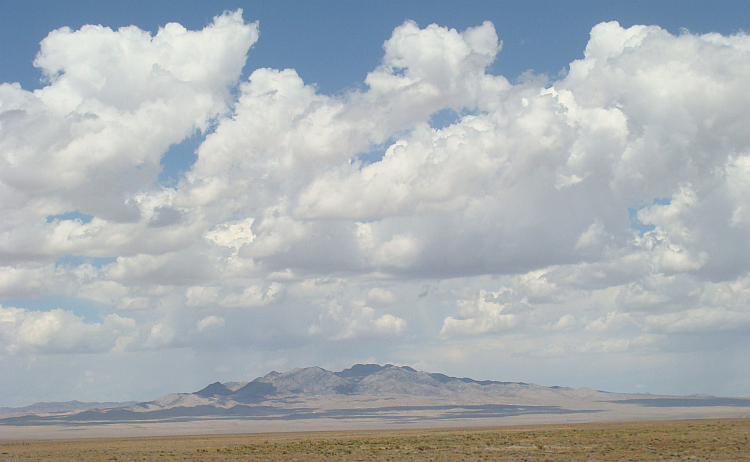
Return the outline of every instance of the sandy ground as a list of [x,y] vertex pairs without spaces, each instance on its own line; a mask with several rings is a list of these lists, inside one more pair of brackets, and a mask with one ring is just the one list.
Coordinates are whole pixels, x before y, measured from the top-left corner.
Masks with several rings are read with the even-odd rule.
[[272,432],[339,431],[355,429],[370,430],[505,426],[513,425],[566,424],[572,423],[729,418],[750,419],[750,407],[647,407],[636,405],[614,405],[610,403],[598,403],[600,409],[596,412],[571,413],[565,414],[546,413],[487,418],[466,418],[454,420],[439,418],[437,413],[424,412],[396,413],[375,418],[339,419],[326,418],[293,420],[263,420],[241,419],[199,418],[188,420],[182,420],[118,423],[62,423],[58,424],[18,426],[0,425],[0,440],[68,439],[73,438],[159,436],[208,434],[226,434]]
[[750,419],[657,421],[434,429],[417,429],[334,432],[297,432],[158,437],[66,439],[0,442],[0,461],[141,461],[413,461],[537,461],[541,462],[666,460],[731,461],[750,460]]

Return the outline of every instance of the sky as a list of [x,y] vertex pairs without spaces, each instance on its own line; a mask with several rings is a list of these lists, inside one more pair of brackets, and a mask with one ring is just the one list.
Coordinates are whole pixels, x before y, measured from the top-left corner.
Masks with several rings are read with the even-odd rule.
[[750,396],[750,40],[747,2],[495,2],[350,1],[296,2],[206,1],[60,2],[0,1],[0,370],[0,406],[21,406],[40,401],[147,401],[170,392],[192,392],[216,381],[247,381],[270,372],[310,366],[341,370],[356,363],[388,363],[482,380],[517,381],[624,392]]

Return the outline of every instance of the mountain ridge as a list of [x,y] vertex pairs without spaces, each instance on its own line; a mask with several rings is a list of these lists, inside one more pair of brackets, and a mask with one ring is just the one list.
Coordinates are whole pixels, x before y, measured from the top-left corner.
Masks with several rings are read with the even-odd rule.
[[[213,383],[193,394],[206,398],[240,398],[243,403],[249,399],[256,401],[274,395],[285,394],[344,395],[397,394],[422,396],[439,394],[445,385],[459,387],[465,384],[480,386],[496,385],[501,386],[538,387],[538,385],[521,382],[505,382],[486,380],[480,381],[465,377],[461,378],[449,376],[444,374],[419,371],[407,366],[368,364],[356,364],[351,367],[335,373],[319,367],[296,368],[284,373],[273,371],[246,384],[240,388],[232,390],[220,382]],[[545,388],[572,390],[566,387],[547,387]]]
[[54,412],[40,408],[20,410],[5,418],[0,417],[0,425],[32,426],[47,425],[94,425],[137,422],[184,422],[211,419],[260,422],[324,421],[343,422],[387,422],[392,425],[404,425],[416,422],[496,422],[512,419],[544,418],[573,421],[629,417],[634,418],[652,418],[656,415],[697,416],[691,409],[701,408],[705,411],[733,409],[738,413],[750,409],[750,398],[719,398],[708,396],[677,396],[605,392],[587,388],[551,387],[522,382],[505,382],[454,377],[439,373],[419,371],[408,366],[356,364],[336,373],[320,367],[297,368],[286,372],[273,371],[249,382],[214,382],[197,391],[188,393],[172,393],[150,401],[103,407],[81,404],[79,409]]

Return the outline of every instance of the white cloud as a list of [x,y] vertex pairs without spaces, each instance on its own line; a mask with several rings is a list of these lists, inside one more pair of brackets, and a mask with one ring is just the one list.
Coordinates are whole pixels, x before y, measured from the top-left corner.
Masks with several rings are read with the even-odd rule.
[[[211,119],[228,110],[231,87],[239,77],[248,48],[258,39],[257,25],[245,25],[239,11],[218,17],[202,31],[187,31],[176,23],[169,24],[153,36],[132,26],[115,31],[101,26],[86,26],[77,32],[64,28],[51,32],[43,42],[35,63],[49,79],[48,85],[30,94],[16,85],[0,84],[0,111],[4,119],[0,144],[3,160],[0,166],[0,184],[15,205],[4,204],[6,218],[2,224],[7,255],[60,255],[64,253],[89,254],[105,249],[112,255],[124,251],[128,243],[142,246],[144,220],[139,220],[141,213],[135,195],[154,186],[160,167],[160,158],[171,144],[178,143],[197,129],[206,130]],[[95,216],[88,224],[73,220],[55,220],[44,224],[45,217],[73,211]],[[31,226],[19,226],[19,219]]]
[[394,304],[397,300],[396,296],[391,292],[385,289],[378,287],[374,287],[368,291],[367,295],[367,299],[369,303],[382,306],[386,306]]
[[604,227],[602,223],[596,220],[585,232],[581,234],[576,243],[575,249],[579,249],[589,247],[595,245],[599,243],[604,233]]
[[335,302],[331,302],[326,311],[319,316],[319,322],[310,326],[307,332],[311,335],[325,335],[332,340],[362,339],[398,336],[403,333],[406,328],[405,320],[388,313],[378,316],[374,309],[361,303],[354,303],[349,307],[345,307]]
[[735,207],[732,213],[731,224],[738,227],[747,226],[750,219],[750,185],[746,180],[750,175],[750,155],[744,155],[728,159],[726,168],[727,174],[727,186],[730,197],[735,199]]
[[44,293],[51,289],[52,281],[55,271],[53,265],[47,265],[40,267],[37,265],[31,265],[27,266],[6,266],[0,267],[0,294],[6,297],[11,296],[32,296],[40,293]]
[[199,332],[203,332],[207,330],[223,327],[225,324],[225,319],[214,315],[203,318],[196,324],[196,330]]
[[[258,24],[247,24],[239,12],[223,14],[199,32],[170,23],[153,36],[132,26],[115,31],[99,26],[52,31],[35,61],[50,81],[33,93],[13,84],[0,84],[0,272],[0,294],[7,298],[62,294],[107,304],[114,313],[95,324],[64,310],[33,311],[3,307],[2,348],[6,354],[129,351],[178,347],[227,349],[242,341],[260,357],[256,363],[322,361],[327,343],[356,338],[356,354],[369,359],[373,342],[391,339],[381,359],[394,362],[412,355],[416,364],[427,350],[444,351],[458,363],[471,355],[456,352],[457,344],[474,351],[571,361],[579,354],[656,352],[685,346],[684,334],[742,332],[746,325],[750,263],[750,154],[749,36],[671,34],[655,26],[624,28],[613,22],[594,26],[583,58],[570,64],[569,73],[555,81],[530,76],[517,84],[486,72],[502,47],[492,23],[461,31],[406,21],[385,41],[382,62],[364,78],[364,87],[324,96],[293,69],[254,69],[246,81],[237,83],[249,50],[258,38]],[[191,169],[171,188],[156,184],[162,155],[197,130],[207,133]],[[432,114],[454,110],[458,119],[439,130],[429,125]],[[137,310],[137,322],[120,314]]]
[[502,312],[514,302],[519,302],[511,289],[505,289],[491,294],[481,289],[476,300],[461,300],[457,301],[458,308],[457,317],[450,316],[445,319],[440,334],[441,338],[449,338],[457,336],[496,333],[512,329],[518,324],[518,314]]
[[[680,50],[686,46],[716,46],[710,38],[672,36],[657,28],[623,29],[613,23],[596,27],[586,59],[576,62],[570,74],[547,89],[534,82],[512,86],[483,71],[498,49],[495,31],[487,24],[464,34],[435,26],[420,30],[411,22],[394,31],[381,66],[368,77],[369,89],[342,97],[320,96],[293,71],[257,70],[243,86],[233,117],[222,120],[200,149],[198,162],[179,192],[176,204],[207,207],[220,220],[244,209],[254,237],[240,253],[273,271],[324,272],[333,267],[364,272],[383,268],[415,274],[437,272],[450,277],[482,272],[528,271],[558,264],[602,259],[602,253],[613,248],[631,252],[628,209],[643,201],[670,197],[673,210],[692,191],[692,201],[657,219],[660,203],[641,209],[637,216],[644,223],[658,222],[667,239],[651,259],[662,272],[686,272],[719,267],[709,251],[713,221],[697,221],[706,215],[696,185],[716,179],[702,170],[671,168],[638,160],[654,142],[664,146],[667,140],[653,137],[671,130],[689,138],[665,156],[665,163],[700,159],[685,146],[702,143],[700,136],[714,137],[713,133],[684,133],[683,127],[673,127],[670,111],[680,111],[671,95],[655,95],[648,103],[664,112],[664,117],[645,120],[639,115],[644,101],[624,97],[665,87],[660,80],[634,80],[624,87],[614,68],[629,70],[644,43],[658,42],[663,57],[684,59]],[[460,98],[463,107],[482,110],[438,131],[424,124],[430,112],[452,106],[451,98]],[[372,101],[401,101],[403,91],[410,94],[409,103],[418,109],[428,96],[437,106],[386,129],[395,119],[390,106]],[[397,134],[380,161],[362,164],[355,157],[391,134]],[[729,81],[700,66],[697,71],[716,85],[732,88],[743,76],[740,71]],[[708,160],[719,168],[728,168],[726,151],[713,150]],[[643,62],[660,67],[649,47]],[[196,200],[210,184],[211,199]],[[343,251],[330,252],[333,239]],[[478,33],[482,40],[466,38]],[[445,89],[433,94],[427,88]]]
[[217,226],[206,234],[206,238],[218,245],[233,248],[237,251],[244,245],[250,243],[256,238],[252,231],[253,218],[230,223],[224,223]]
[[449,29],[432,24],[424,29],[419,29],[415,22],[408,21],[395,29],[392,36],[384,45],[385,54],[381,66],[366,77],[365,82],[372,90],[367,96],[382,104],[385,99],[392,124],[406,118],[426,118],[432,113],[447,106],[456,109],[474,106],[481,97],[481,88],[493,80],[485,74],[485,68],[491,64],[500,48],[494,26],[488,22],[460,33],[453,29]]
[[152,325],[148,332],[147,337],[144,343],[144,346],[149,349],[156,349],[169,347],[174,343],[176,331],[170,325],[163,322],[159,322],[153,325]]
[[264,305],[273,302],[280,293],[283,287],[280,283],[272,282],[266,287],[254,285],[244,288],[241,294],[231,293],[218,303],[223,306],[232,307],[251,307]]
[[567,314],[563,316],[554,324],[553,329],[561,330],[569,328],[573,326],[577,323],[575,317],[571,314]]
[[617,331],[627,326],[633,322],[630,316],[626,313],[613,312],[606,313],[606,316],[599,318],[589,323],[585,326],[585,330],[595,331],[596,332]]
[[89,323],[69,311],[58,309],[44,312],[40,311],[30,311],[18,308],[0,306],[0,345],[5,353],[11,354],[24,353],[100,353],[123,348],[133,341],[138,334],[138,329],[135,320],[113,314],[106,315],[101,323]]
[[708,331],[737,331],[746,332],[750,327],[750,311],[746,310],[736,311],[731,311],[724,308],[699,308],[676,313],[646,316],[646,332],[661,332],[678,333],[682,332],[693,333],[700,333]]

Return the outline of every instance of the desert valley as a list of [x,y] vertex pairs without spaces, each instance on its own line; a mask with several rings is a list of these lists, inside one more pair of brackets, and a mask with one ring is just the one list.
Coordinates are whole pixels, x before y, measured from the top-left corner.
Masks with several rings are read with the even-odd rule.
[[357,430],[391,430],[509,425],[557,424],[690,419],[750,418],[750,398],[728,398],[708,396],[668,396],[645,394],[630,394],[513,382],[483,381],[415,370],[406,366],[360,364],[335,373],[318,367],[299,368],[283,373],[273,372],[249,382],[214,383],[196,392],[170,394],[149,402],[127,403],[40,403],[24,408],[4,408],[0,417],[0,438],[7,440],[91,437],[188,435],[203,434]]

